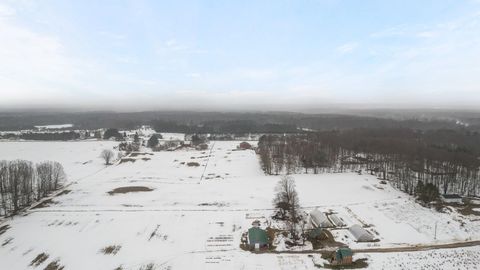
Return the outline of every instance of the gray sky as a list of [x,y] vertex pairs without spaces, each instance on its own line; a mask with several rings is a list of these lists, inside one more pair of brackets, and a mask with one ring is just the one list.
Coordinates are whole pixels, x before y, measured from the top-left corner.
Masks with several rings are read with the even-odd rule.
[[0,109],[21,108],[68,108],[90,110],[106,109],[123,110],[180,109],[277,110],[302,110],[306,108],[329,107],[463,108],[475,109],[480,100],[480,0],[412,1],[346,1],[334,0],[300,1],[148,1],[0,1]]

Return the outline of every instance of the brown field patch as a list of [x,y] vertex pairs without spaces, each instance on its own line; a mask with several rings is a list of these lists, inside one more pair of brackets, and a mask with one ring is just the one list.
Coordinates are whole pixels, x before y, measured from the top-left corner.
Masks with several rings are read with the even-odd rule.
[[4,234],[10,227],[9,225],[4,225],[0,227],[0,235]]
[[471,215],[480,216],[480,211],[475,209],[480,209],[480,205],[478,204],[474,204],[468,203],[464,205],[457,205],[456,207],[462,215]]
[[57,193],[57,197],[63,195],[69,194],[71,191],[72,190],[65,190],[63,191],[58,194]]
[[189,162],[188,161],[187,166],[192,167],[197,167],[201,165],[197,162]]
[[128,156],[132,157],[136,157],[141,155],[145,156],[143,155],[153,155],[153,153],[141,152],[133,152]]
[[49,258],[49,255],[45,253],[40,253],[31,261],[30,266],[34,266],[36,267],[43,263],[44,262]]
[[154,190],[150,188],[143,186],[129,186],[127,187],[123,187],[115,188],[114,190],[107,192],[110,195],[120,194],[124,194],[134,192],[149,192]]
[[10,237],[6,239],[5,239],[3,243],[2,242],[2,246],[5,246],[9,244],[14,240],[12,239],[14,238]]
[[108,246],[100,250],[103,254],[107,255],[111,254],[114,255],[118,253],[118,252],[121,248],[121,246],[119,245],[110,245],[112,246]]
[[136,159],[132,158],[123,158],[120,160],[120,164],[122,163],[131,162],[132,162],[132,163],[136,161]]
[[141,266],[139,270],[154,270],[155,268],[155,264],[151,263],[148,264],[143,266]]
[[64,269],[64,266],[60,265],[58,260],[54,261],[48,264],[44,269],[45,270],[60,270]]

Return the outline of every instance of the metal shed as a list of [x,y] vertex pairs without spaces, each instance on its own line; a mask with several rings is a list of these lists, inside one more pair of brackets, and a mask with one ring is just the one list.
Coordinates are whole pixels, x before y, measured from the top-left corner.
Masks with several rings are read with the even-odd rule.
[[352,259],[353,254],[352,250],[350,248],[346,247],[342,248],[340,248],[335,251],[332,256],[331,261],[332,265],[347,265],[352,264],[353,258]]
[[268,237],[266,231],[263,230],[257,227],[253,227],[248,230],[248,243],[251,249],[255,249],[256,250],[268,248]]
[[373,235],[369,233],[369,232],[359,225],[357,223],[349,228],[350,233],[356,238],[358,242],[370,242],[375,240]]
[[310,213],[311,220],[314,226],[318,227],[323,228],[333,227],[333,224],[332,224],[324,213],[317,209],[316,209],[311,212]]

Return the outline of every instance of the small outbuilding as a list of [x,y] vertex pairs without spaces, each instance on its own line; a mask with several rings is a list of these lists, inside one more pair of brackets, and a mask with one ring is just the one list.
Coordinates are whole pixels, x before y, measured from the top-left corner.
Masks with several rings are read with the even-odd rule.
[[332,224],[324,213],[317,209],[316,209],[311,212],[310,213],[310,217],[312,222],[315,227],[324,228],[328,228],[333,227],[333,224]]
[[253,227],[248,230],[248,243],[250,250],[261,251],[259,250],[264,250],[268,249],[268,236],[265,230],[262,229],[258,227]]
[[463,203],[462,196],[461,196],[457,194],[444,194],[446,195],[441,195],[442,202],[443,201],[447,203]]
[[240,143],[238,148],[243,150],[247,150],[252,148],[251,144],[247,142],[243,141],[245,142],[242,142]]
[[352,264],[353,260],[353,253],[351,249],[347,247],[341,247],[343,248],[338,248],[332,255],[330,262],[333,265],[348,265]]
[[349,228],[349,232],[356,238],[357,242],[370,242],[375,241],[375,240],[374,236],[358,224],[355,224]]

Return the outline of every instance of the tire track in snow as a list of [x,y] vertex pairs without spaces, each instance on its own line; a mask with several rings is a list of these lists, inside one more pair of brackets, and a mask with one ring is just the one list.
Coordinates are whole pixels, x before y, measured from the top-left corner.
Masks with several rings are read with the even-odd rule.
[[[51,208],[32,209],[28,212],[73,212],[71,213],[80,212],[89,212],[93,213],[98,212],[237,212],[266,211],[270,211],[277,210],[274,208],[213,208],[209,209],[203,208],[161,208],[152,208],[148,209],[140,208],[133,208],[131,207],[123,209],[118,208],[116,209],[107,209],[103,208],[93,209],[81,209],[69,208],[64,209],[49,207]],[[304,206],[300,208],[304,210],[319,208],[332,207],[341,206],[360,205],[375,202],[405,200],[401,198],[397,198],[393,199],[379,200],[365,202],[345,204],[322,205]]]
[[215,145],[215,141],[213,141],[213,143],[210,149],[208,154],[208,158],[205,166],[199,181],[199,183],[203,180],[204,176],[205,173],[208,166],[209,162],[211,158],[211,155]]

